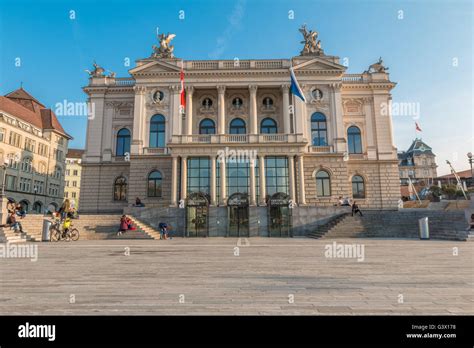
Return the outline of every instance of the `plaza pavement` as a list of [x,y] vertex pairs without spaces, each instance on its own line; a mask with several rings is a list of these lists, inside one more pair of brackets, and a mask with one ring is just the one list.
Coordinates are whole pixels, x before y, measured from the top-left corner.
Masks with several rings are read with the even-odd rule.
[[[359,263],[357,259],[325,258],[325,246],[334,240],[252,238],[240,241],[239,256],[235,256],[238,240],[234,238],[176,239],[167,241],[142,241],[136,240],[108,241],[87,241],[51,243],[32,243],[39,247],[37,262],[18,258],[0,258],[0,315],[106,314],[129,315],[141,314],[200,315],[336,315],[405,314],[409,315],[474,314],[474,243],[468,242],[372,239],[337,239],[337,243],[364,244],[365,260]],[[458,248],[458,255],[453,255],[453,248]]]

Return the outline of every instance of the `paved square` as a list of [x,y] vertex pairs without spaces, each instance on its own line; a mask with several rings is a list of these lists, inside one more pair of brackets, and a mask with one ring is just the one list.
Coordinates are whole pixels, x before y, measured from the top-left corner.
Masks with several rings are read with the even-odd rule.
[[[250,238],[248,247],[242,238],[236,257],[237,238],[180,239],[176,238],[168,241],[87,241],[52,243],[38,243],[38,258],[36,262],[19,258],[0,258],[0,315],[21,314],[117,314],[122,315],[145,314],[199,315],[210,314],[326,315],[399,314],[474,314],[473,286],[474,282],[474,243],[466,242],[368,239],[335,239],[338,244],[364,244],[365,260],[325,257],[325,246],[334,240]],[[458,256],[453,255],[453,248],[458,248]]]

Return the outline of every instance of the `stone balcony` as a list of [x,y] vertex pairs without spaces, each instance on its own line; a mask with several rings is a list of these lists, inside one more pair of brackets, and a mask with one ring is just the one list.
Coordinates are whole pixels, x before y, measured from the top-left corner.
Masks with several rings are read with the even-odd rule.
[[172,141],[168,145],[189,144],[230,144],[234,143],[245,144],[262,144],[267,145],[272,143],[289,144],[302,144],[307,143],[308,140],[301,134],[194,134],[192,135],[176,135],[172,136]]

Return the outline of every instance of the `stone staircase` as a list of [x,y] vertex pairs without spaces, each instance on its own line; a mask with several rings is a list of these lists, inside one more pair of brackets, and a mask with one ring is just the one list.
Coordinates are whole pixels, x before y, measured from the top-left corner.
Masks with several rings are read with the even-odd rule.
[[307,236],[314,238],[394,238],[419,238],[419,233],[418,220],[424,217],[429,217],[430,239],[455,240],[474,240],[474,234],[467,229],[468,225],[465,219],[463,211],[436,211],[415,209],[407,211],[365,211],[363,217],[346,214],[335,218],[319,228]]
[[147,235],[152,239],[160,239],[160,233],[157,231],[152,227],[144,222],[133,216],[130,216],[130,217],[137,229],[141,230],[141,231]]
[[16,233],[11,229],[8,227],[4,227],[6,228],[0,228],[0,243],[18,243],[25,242],[30,240],[26,234],[24,233]]
[[327,222],[319,226],[312,232],[308,234],[307,233],[307,237],[317,239],[321,238],[326,234],[334,227],[342,221],[348,214],[340,214],[331,219]]
[[[137,229],[133,231],[127,231],[118,237],[117,233],[121,214],[81,214],[78,219],[72,219],[72,226],[80,231],[80,240],[93,240],[116,239],[151,239],[155,238],[157,233],[159,239],[159,233],[140,221],[134,220]],[[42,228],[44,219],[52,219],[39,214],[28,214],[24,219],[20,219],[23,228],[26,233],[23,238],[19,238],[19,236],[9,229],[5,228],[2,235],[0,231],[0,240],[4,239],[6,241],[11,242],[21,239],[32,241],[42,241]]]

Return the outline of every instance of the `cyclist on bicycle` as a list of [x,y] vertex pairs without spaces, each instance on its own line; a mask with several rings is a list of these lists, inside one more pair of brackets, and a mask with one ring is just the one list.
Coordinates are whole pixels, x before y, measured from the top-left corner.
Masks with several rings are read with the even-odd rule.
[[66,217],[63,221],[63,227],[62,225],[63,230],[62,237],[65,238],[71,226],[71,218],[69,214],[68,213]]

